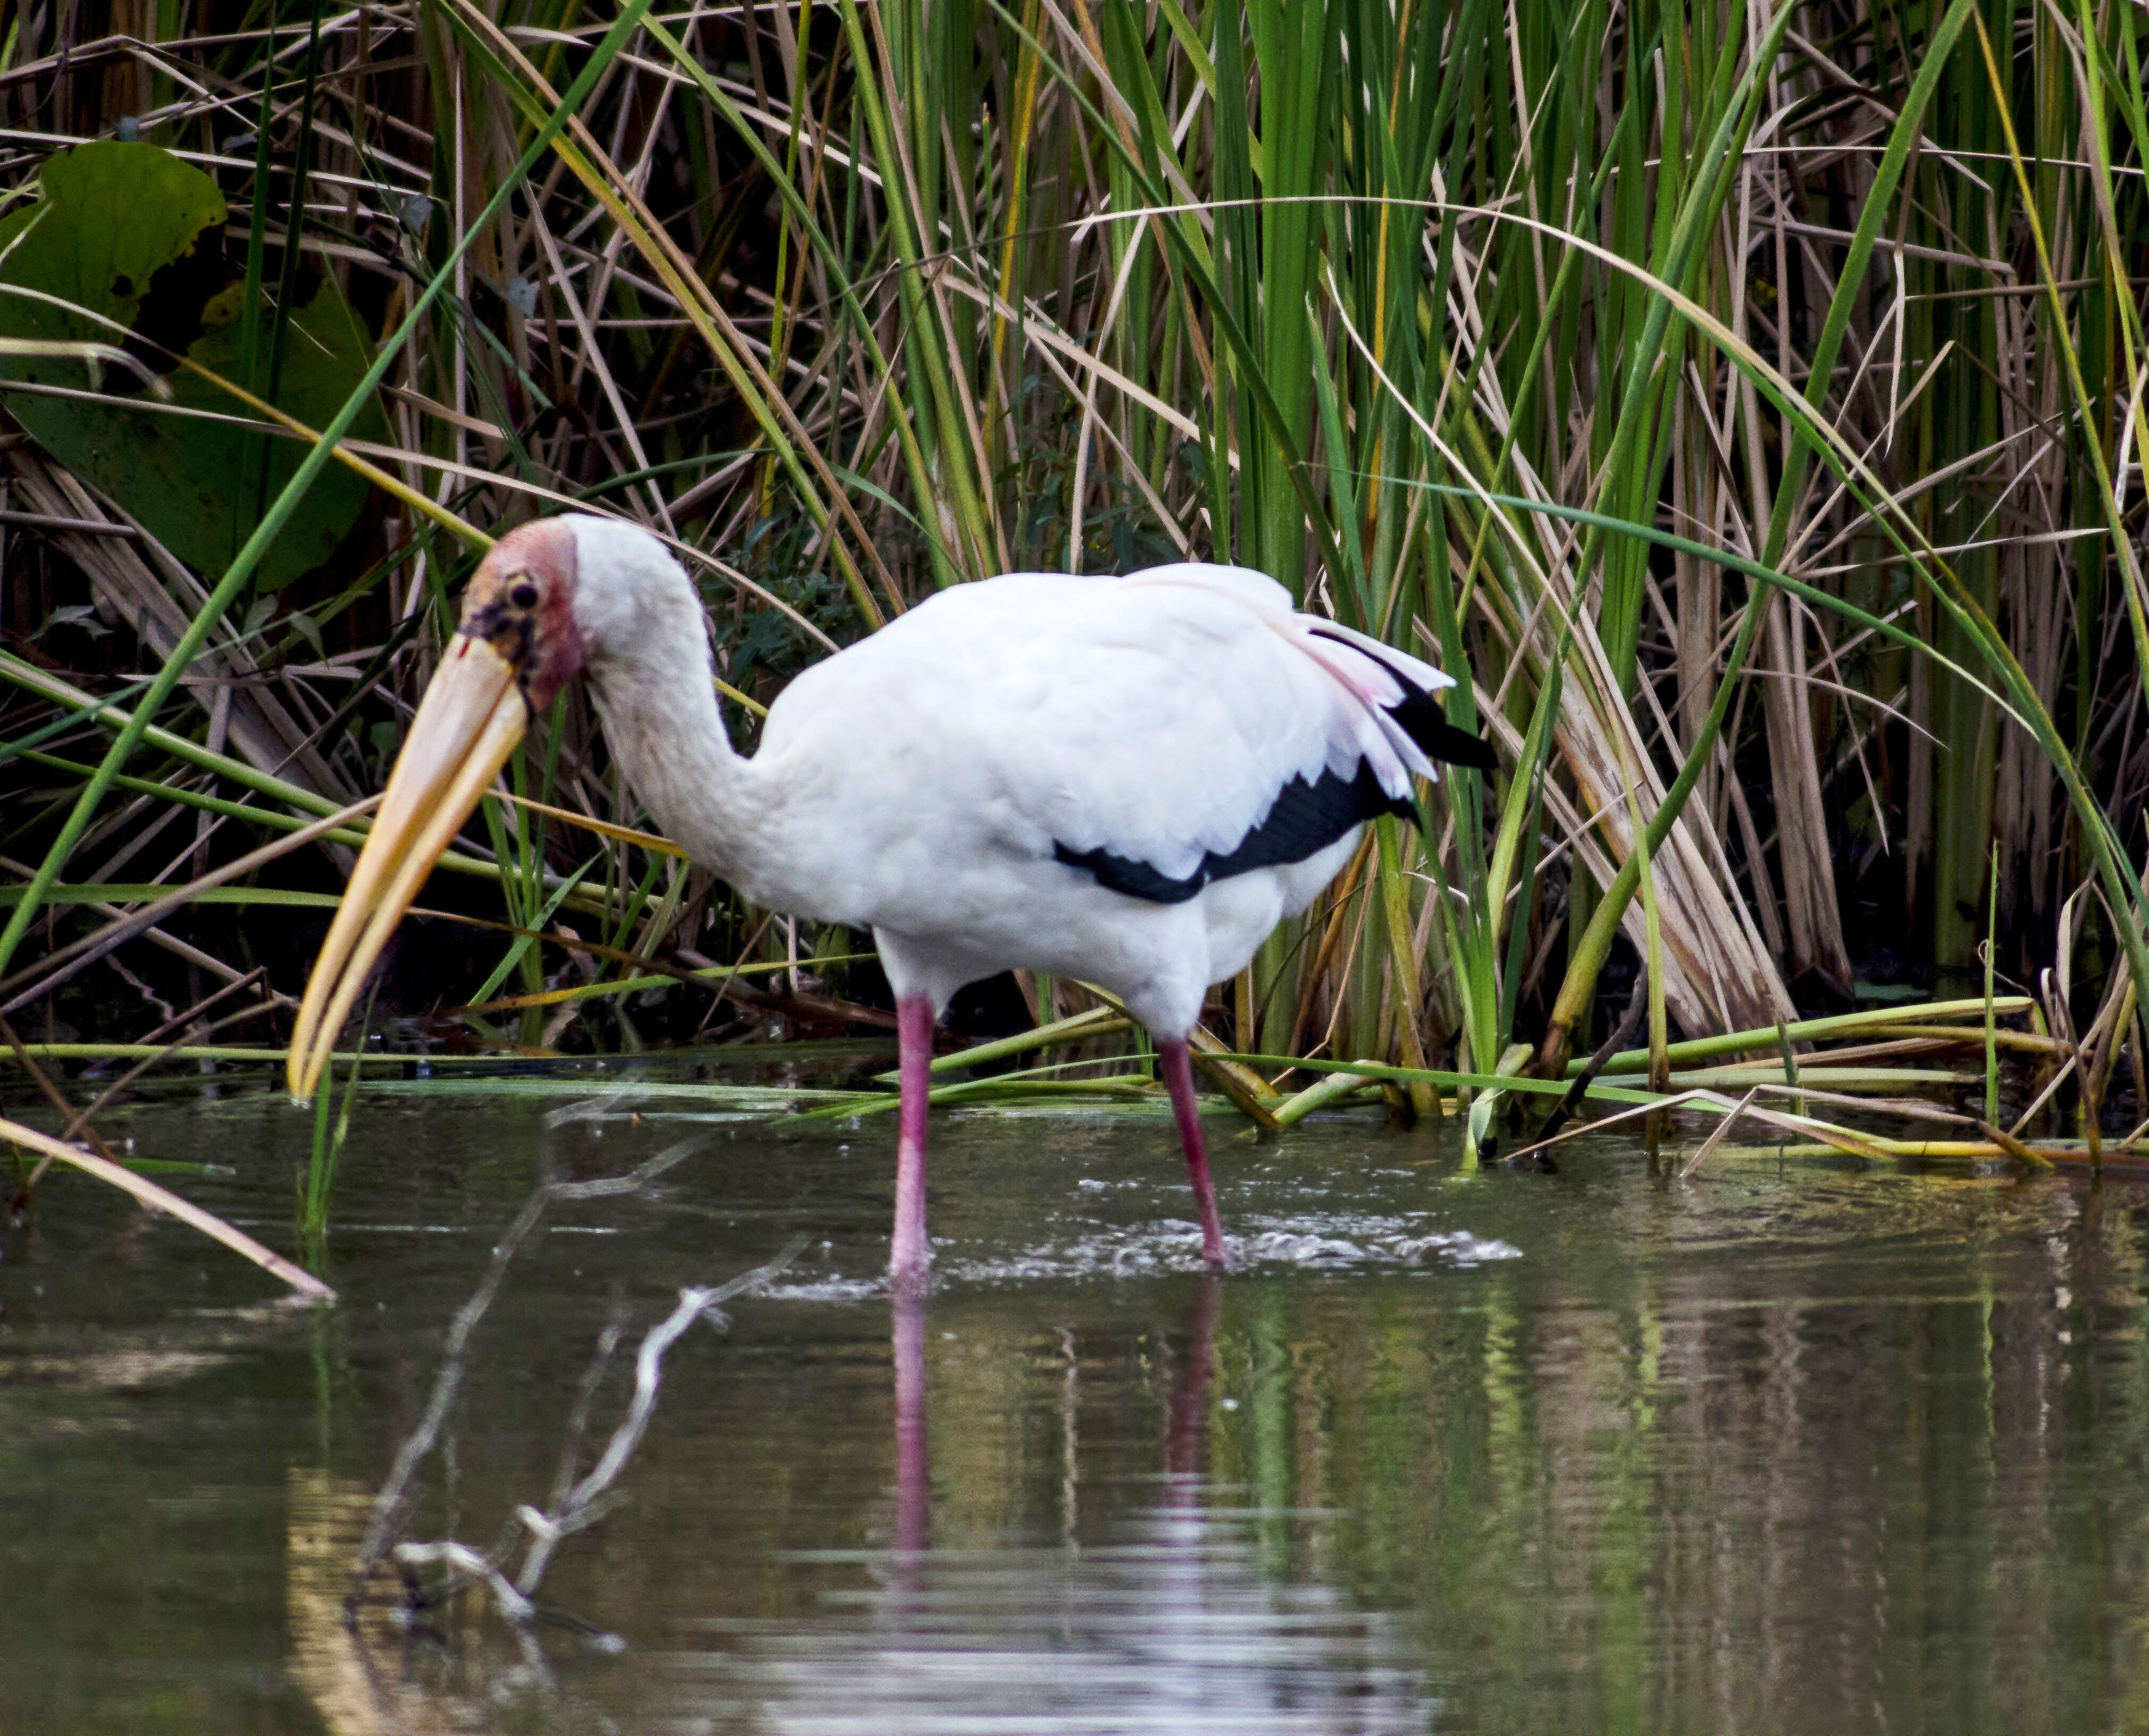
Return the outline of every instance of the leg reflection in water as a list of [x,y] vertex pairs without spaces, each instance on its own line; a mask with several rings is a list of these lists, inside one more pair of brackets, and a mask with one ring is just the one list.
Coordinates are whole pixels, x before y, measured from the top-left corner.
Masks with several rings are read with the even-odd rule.
[[899,1557],[913,1557],[929,1546],[930,1498],[924,1360],[924,1305],[918,1288],[901,1286],[893,1296],[892,1342],[893,1369],[897,1485],[894,1547]]
[[[898,1583],[913,1583],[917,1557],[931,1547],[931,1501],[925,1358],[924,1299],[914,1290],[898,1289],[891,1303],[896,1480],[893,1542]],[[1176,1510],[1193,1504],[1200,1475],[1200,1448],[1205,1427],[1222,1280],[1212,1271],[1198,1276],[1187,1322],[1187,1347],[1174,1376],[1165,1431],[1164,1472],[1171,1482],[1168,1506]]]
[[1176,1507],[1190,1503],[1200,1471],[1200,1449],[1205,1425],[1220,1293],[1220,1278],[1213,1271],[1204,1272],[1199,1279],[1191,1311],[1187,1354],[1175,1378],[1166,1445],[1166,1473],[1172,1479],[1170,1504]]

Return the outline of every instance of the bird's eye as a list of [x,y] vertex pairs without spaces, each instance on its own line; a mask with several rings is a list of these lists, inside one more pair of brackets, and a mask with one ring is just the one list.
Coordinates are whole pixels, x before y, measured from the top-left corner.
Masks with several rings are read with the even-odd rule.
[[510,597],[514,606],[519,609],[527,610],[535,607],[539,599],[537,586],[526,580],[516,584],[511,590]]

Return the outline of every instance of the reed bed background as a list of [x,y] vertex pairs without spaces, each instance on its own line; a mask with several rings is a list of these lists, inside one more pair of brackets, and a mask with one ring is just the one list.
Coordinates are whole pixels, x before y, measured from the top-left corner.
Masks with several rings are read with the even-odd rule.
[[[1428,793],[1431,837],[1383,822],[1329,893],[1218,994],[1205,1024],[1213,1076],[1264,1122],[1377,1089],[1399,1114],[1467,1110],[1480,1141],[1563,1094],[1609,1032],[1589,1094],[1614,1106],[1687,1106],[1799,1140],[1871,1154],[2091,1159],[2141,1141],[2149,588],[2143,577],[2145,14],[2116,0],[1499,7],[1483,1],[838,0],[611,12],[567,0],[361,4],[13,0],[0,40],[1,332],[3,621],[0,1007],[27,1067],[262,1059],[310,951],[486,532],[568,504],[634,516],[670,539],[704,586],[735,734],[799,667],[949,584],[1015,568],[1113,571],[1185,556],[1260,566],[1318,608],[1462,674],[1449,718],[1492,735],[1504,769],[1457,772]],[[853,1031],[878,1019],[864,938],[776,919],[617,827],[637,821],[585,711],[564,701],[431,885],[437,920],[392,964],[368,1024],[394,1046],[486,1056]],[[123,316],[23,297],[60,213],[56,154],[91,141],[201,219]],[[1143,1096],[1140,1034],[1082,984],[1026,980],[969,1026],[1041,1027],[950,1061],[1024,1069],[952,1091]],[[1847,1112],[1873,1094],[1955,1126],[1901,1140]],[[170,442],[229,441],[189,519]],[[156,424],[165,456],[121,462]]]

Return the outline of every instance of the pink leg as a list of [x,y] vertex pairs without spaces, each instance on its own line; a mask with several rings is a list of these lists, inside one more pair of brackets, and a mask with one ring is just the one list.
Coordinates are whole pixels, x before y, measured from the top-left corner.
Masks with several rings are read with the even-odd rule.
[[1190,1172],[1190,1177],[1203,1230],[1205,1259],[1213,1266],[1224,1266],[1225,1255],[1199,1120],[1192,1077],[1189,1045],[1183,1039],[1159,1044],[1159,1056],[1168,1086]]
[[930,1066],[935,1015],[930,999],[921,994],[898,999],[898,1016],[900,1079],[900,1125],[893,1230],[890,1260],[891,1283],[898,1294],[922,1294],[928,1282],[930,1256],[925,1227],[925,1152]]

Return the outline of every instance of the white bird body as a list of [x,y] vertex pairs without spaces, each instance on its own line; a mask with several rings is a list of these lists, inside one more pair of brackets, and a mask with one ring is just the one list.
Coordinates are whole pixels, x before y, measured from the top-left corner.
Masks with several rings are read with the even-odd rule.
[[[1152,1030],[1177,1037],[1192,1028],[1209,986],[1236,974],[1282,918],[1307,906],[1348,858],[1363,823],[1336,823],[1306,853],[1210,879],[1173,898],[1130,896],[1066,858],[1100,851],[1183,883],[1260,832],[1292,784],[1350,783],[1368,766],[1382,796],[1401,806],[1412,772],[1436,776],[1422,748],[1381,707],[1403,697],[1405,679],[1427,692],[1452,682],[1423,662],[1295,611],[1282,586],[1245,568],[1186,563],[1115,578],[1016,573],[947,589],[796,678],[773,704],[752,758],[732,752],[717,709],[700,606],[685,575],[647,538],[605,520],[576,520],[590,683],[627,782],[666,833],[764,908],[872,930],[895,991],[929,995],[937,1014],[964,984],[1012,967],[1080,977],[1110,989]],[[610,572],[611,598],[586,595]]]
[[1411,776],[1434,777],[1433,757],[1489,766],[1485,744],[1447,726],[1432,696],[1452,681],[1420,660],[1294,608],[1283,586],[1244,568],[1185,563],[1116,578],[1020,573],[949,588],[795,678],[771,708],[752,758],[733,752],[716,702],[706,618],[692,584],[653,536],[618,521],[574,516],[524,526],[495,546],[466,591],[461,629],[412,724],[375,828],[316,965],[292,1043],[293,1090],[310,1095],[362,979],[425,874],[538,710],[570,677],[586,675],[627,782],[667,833],[765,908],[871,929],[896,995],[903,1099],[891,1270],[903,1288],[924,1281],[924,1115],[934,1021],[963,984],[1013,967],[1094,981],[1119,995],[1157,1040],[1213,1262],[1224,1253],[1196,1115],[1187,1042],[1210,985],[1238,973],[1281,918],[1306,906],[1345,863],[1371,816],[1412,813]]

